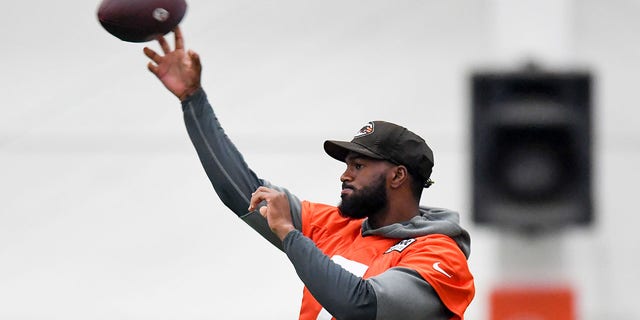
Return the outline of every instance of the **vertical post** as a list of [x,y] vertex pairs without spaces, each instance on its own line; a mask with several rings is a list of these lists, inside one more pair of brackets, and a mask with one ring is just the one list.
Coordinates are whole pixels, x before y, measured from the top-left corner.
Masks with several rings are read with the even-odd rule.
[[[544,67],[562,66],[571,62],[573,50],[573,0],[492,0],[492,11],[491,48],[492,57],[501,63],[520,65],[525,62],[534,61]],[[498,237],[498,269],[496,276],[508,283],[519,283],[523,285],[560,283],[566,280],[566,247],[563,233],[547,233],[539,237],[529,237],[523,234],[502,232]]]

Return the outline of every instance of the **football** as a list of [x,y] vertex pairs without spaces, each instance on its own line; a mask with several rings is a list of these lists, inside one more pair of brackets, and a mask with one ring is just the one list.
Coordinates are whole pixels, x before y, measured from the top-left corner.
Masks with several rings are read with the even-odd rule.
[[153,40],[169,32],[181,22],[186,12],[187,5],[185,0],[102,0],[97,11],[97,16],[100,23],[110,34],[124,41],[131,42],[145,42]]

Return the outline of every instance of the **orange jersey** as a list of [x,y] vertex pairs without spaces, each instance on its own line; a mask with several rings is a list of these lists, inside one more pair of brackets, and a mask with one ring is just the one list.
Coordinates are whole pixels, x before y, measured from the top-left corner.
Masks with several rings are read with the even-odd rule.
[[[472,276],[468,268],[466,258],[454,240],[442,234],[429,234],[408,239],[388,238],[376,235],[362,236],[362,220],[355,220],[342,217],[336,207],[302,201],[302,233],[313,241],[321,251],[350,272],[365,279],[378,275],[393,267],[403,267],[417,271],[434,289],[443,303],[454,315],[451,319],[463,319],[464,312],[474,296],[475,290]],[[301,320],[332,319],[305,286],[300,314]]]

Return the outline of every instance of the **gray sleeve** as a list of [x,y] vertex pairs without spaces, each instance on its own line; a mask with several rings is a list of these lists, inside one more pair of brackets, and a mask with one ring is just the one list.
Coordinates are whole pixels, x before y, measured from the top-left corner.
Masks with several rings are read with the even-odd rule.
[[326,255],[308,238],[298,231],[292,231],[284,238],[284,250],[292,263],[299,277],[314,297],[331,315],[340,320],[351,319],[384,319],[425,320],[451,319],[452,314],[443,304],[435,291],[416,271],[406,268],[392,268],[374,277],[366,279],[356,276],[335,263]]
[[301,220],[300,216],[301,208],[300,200],[287,190],[273,185],[268,182],[258,178],[256,174],[248,167],[242,155],[228,137],[216,117],[204,91],[200,89],[182,103],[184,120],[188,134],[196,150],[202,165],[217,194],[223,203],[245,222],[278,248],[282,249],[282,243],[271,231],[266,221],[258,212],[247,212],[252,192],[262,185],[270,187],[286,193],[289,199],[294,226],[301,230]]
[[362,278],[354,275],[334,262],[326,255],[308,238],[299,231],[295,230],[288,233],[284,240],[284,250],[292,263],[299,277],[317,301],[335,318],[340,320],[359,319],[357,320],[376,319],[376,295],[371,284]]
[[392,268],[377,276],[368,279],[372,286],[378,298],[376,319],[423,319],[436,320],[441,319],[445,320],[451,318],[453,314],[446,308],[433,288],[421,277],[417,271],[406,268]]

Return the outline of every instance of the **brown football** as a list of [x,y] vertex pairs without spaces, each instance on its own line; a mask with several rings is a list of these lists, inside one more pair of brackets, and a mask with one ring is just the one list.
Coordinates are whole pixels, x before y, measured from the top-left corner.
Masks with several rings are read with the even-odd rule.
[[145,42],[153,40],[169,32],[181,22],[186,12],[187,5],[185,0],[102,0],[97,12],[97,16],[100,23],[109,33],[124,41],[131,42]]

